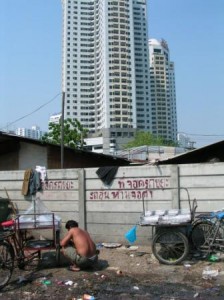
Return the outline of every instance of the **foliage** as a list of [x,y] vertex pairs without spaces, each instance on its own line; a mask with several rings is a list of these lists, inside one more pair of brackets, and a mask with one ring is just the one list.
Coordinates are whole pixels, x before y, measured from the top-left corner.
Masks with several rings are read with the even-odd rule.
[[149,132],[137,131],[133,140],[128,143],[124,146],[125,149],[142,146],[148,145],[159,146],[177,146],[177,143],[176,143],[172,141],[168,141],[164,139],[161,137],[154,136],[153,134]]
[[[74,121],[70,118],[64,120],[64,145],[73,148],[77,149],[78,148],[83,148],[84,144],[85,144],[83,139],[87,137],[88,130],[84,129],[80,122],[76,119]],[[58,124],[50,122],[49,125],[49,132],[44,135],[41,140],[44,142],[52,143],[53,144],[61,144],[61,130],[62,132],[61,122]]]

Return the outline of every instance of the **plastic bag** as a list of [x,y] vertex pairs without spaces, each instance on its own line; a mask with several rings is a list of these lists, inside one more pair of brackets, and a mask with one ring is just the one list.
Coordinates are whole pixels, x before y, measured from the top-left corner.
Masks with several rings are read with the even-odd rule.
[[19,216],[19,219],[20,227],[25,224],[29,224],[29,227],[32,227],[32,224],[37,224],[38,222],[38,227],[44,226],[53,225],[53,221],[54,219],[55,225],[60,226],[61,218],[58,216],[54,214],[47,208],[39,197],[36,197],[32,202],[30,206],[23,214]]

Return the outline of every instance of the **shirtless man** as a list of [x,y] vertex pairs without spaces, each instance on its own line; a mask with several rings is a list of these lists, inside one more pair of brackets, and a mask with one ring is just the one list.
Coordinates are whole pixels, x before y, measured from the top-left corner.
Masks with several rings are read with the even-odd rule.
[[69,269],[72,271],[78,271],[81,269],[85,269],[93,266],[98,260],[98,251],[96,250],[96,246],[92,240],[88,232],[79,228],[77,222],[73,220],[68,220],[65,227],[68,231],[65,237],[61,240],[60,244],[62,248],[63,254],[71,260],[72,264]]

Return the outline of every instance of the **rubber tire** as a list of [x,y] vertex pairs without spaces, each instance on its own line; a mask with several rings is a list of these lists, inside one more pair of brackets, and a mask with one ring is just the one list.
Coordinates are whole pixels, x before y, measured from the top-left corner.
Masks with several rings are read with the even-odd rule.
[[201,250],[201,248],[204,244],[209,231],[210,231],[213,225],[209,220],[203,220],[195,223],[192,228],[191,235],[191,241],[194,248],[198,250]]
[[[177,230],[176,230],[166,229],[168,230],[163,230],[158,232],[154,237],[152,243],[152,251],[154,255],[158,260],[160,263],[170,265],[174,265],[178,264],[184,260],[187,256],[189,252],[189,243],[187,238],[184,234]],[[178,251],[177,250],[179,251],[178,257],[175,257],[173,254]],[[157,248],[157,247],[158,243],[160,246],[159,252]],[[165,251],[161,248],[167,248],[168,251],[163,252]],[[171,244],[170,241],[175,241],[175,244]],[[176,246],[176,251],[175,249]]]
[[[0,241],[0,282],[0,290],[7,285],[12,275],[14,267],[14,252],[13,248],[10,244],[5,241]],[[9,266],[5,267],[5,259],[7,258],[7,265]],[[6,271],[7,273],[3,279],[3,272]],[[7,257],[5,255],[7,252]]]

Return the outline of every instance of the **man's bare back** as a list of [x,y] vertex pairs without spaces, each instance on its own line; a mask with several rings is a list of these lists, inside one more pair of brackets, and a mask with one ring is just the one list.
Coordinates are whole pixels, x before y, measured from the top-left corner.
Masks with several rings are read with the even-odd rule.
[[72,228],[69,230],[70,236],[71,234],[71,239],[73,242],[78,253],[82,256],[89,257],[93,257],[91,256],[95,255],[96,249],[95,245],[88,234],[89,233],[79,228]]
[[88,232],[85,231],[79,228],[70,228],[68,232],[64,238],[62,240],[60,244],[62,247],[66,247],[69,243],[71,240],[74,244],[75,249],[76,248],[77,253],[81,255],[82,256],[88,257],[92,257],[96,252],[96,247],[89,235]]
[[[73,271],[77,271],[82,267],[86,267],[91,265],[98,260],[98,257],[95,243],[92,240],[88,232],[84,230],[79,228],[77,222],[73,220],[69,220],[66,224],[66,228],[68,231],[64,238],[61,240],[60,244],[63,248],[63,252],[66,256],[70,258],[73,263],[72,269]],[[71,241],[72,243],[72,248],[71,245]]]

